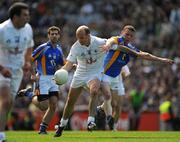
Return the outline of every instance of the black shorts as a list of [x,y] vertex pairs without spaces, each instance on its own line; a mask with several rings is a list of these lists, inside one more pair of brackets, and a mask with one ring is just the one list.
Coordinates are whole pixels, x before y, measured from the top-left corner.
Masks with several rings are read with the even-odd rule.
[[38,95],[37,94],[37,98],[39,102],[42,101],[46,100],[53,96],[56,96],[58,99],[58,91],[53,91],[55,92],[49,92],[49,94],[47,95],[40,95],[42,94]]

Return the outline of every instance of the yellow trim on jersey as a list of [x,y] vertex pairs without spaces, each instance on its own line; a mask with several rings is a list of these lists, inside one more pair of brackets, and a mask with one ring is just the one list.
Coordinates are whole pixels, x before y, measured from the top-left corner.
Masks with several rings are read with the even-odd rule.
[[116,50],[110,60],[106,66],[104,70],[104,73],[107,71],[116,60],[120,54],[120,51],[118,50]]
[[42,53],[43,50],[41,50],[38,54],[34,55],[36,56],[31,58],[32,62],[34,62],[38,56]]
[[114,38],[113,39],[116,45],[117,43],[118,45],[118,37],[120,36],[114,36],[110,38]]
[[45,55],[43,55],[41,61],[43,74],[46,75],[46,60]]

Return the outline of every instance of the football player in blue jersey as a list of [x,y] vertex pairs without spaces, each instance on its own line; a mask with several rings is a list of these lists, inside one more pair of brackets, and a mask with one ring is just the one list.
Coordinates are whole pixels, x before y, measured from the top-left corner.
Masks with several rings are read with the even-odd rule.
[[32,75],[32,79],[37,81],[36,84],[38,84],[39,90],[39,91],[35,96],[31,89],[32,88],[29,88],[19,91],[18,96],[26,96],[31,99],[32,99],[33,104],[34,104],[43,111],[47,110],[44,116],[40,125],[39,132],[39,134],[47,134],[46,130],[55,112],[58,100],[59,87],[55,82],[53,79],[54,74],[56,70],[57,70],[63,66],[65,62],[64,56],[62,52],[62,50],[59,44],[58,44],[60,36],[60,30],[57,26],[53,26],[48,29],[48,37],[49,41],[45,43],[42,44],[35,49],[32,54],[32,61],[36,63],[36,71],[38,75]]
[[[110,84],[112,80],[117,78],[121,71],[122,67],[126,65],[130,60],[131,57],[135,57],[147,60],[153,61],[157,61],[168,64],[173,64],[173,60],[156,56],[151,54],[150,53],[141,51],[130,43],[134,42],[133,41],[135,37],[135,32],[136,32],[135,28],[131,25],[126,25],[122,30],[120,36],[112,37],[111,38],[107,40],[106,44],[101,47],[102,49],[102,51],[107,51],[107,56],[105,57],[104,64],[104,73],[102,79],[102,89],[106,91],[103,92],[110,94],[111,93],[110,88]],[[103,107],[105,112],[109,109],[106,105],[106,103],[105,102]],[[113,120],[109,121],[111,128],[109,129],[113,129]],[[124,46],[128,48],[129,49],[128,52],[124,50]],[[122,47],[123,45],[123,49]]]

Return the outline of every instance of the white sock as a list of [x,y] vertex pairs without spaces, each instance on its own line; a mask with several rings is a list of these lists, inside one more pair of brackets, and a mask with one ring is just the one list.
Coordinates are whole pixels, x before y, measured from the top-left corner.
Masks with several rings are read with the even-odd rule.
[[67,125],[68,121],[68,119],[64,120],[63,117],[60,122],[60,127],[65,127]]
[[95,122],[95,118],[91,116],[89,116],[88,119],[88,124],[91,122]]
[[0,142],[4,140],[5,140],[5,133],[4,132],[0,132]]
[[114,126],[114,130],[117,130],[118,126],[118,123],[115,123]]

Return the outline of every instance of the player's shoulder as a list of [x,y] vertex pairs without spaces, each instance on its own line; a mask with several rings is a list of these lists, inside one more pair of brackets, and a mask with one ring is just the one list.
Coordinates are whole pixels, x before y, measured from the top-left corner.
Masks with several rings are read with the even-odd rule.
[[124,37],[122,36],[113,36],[111,37],[118,45],[119,43],[123,44],[124,42]]
[[26,23],[24,27],[24,29],[28,31],[28,32],[32,32],[32,28],[30,24],[28,23]]
[[43,49],[47,47],[47,42],[41,44],[35,49],[38,50]]
[[105,38],[103,38],[91,35],[91,40],[98,43],[104,43],[108,40]]
[[78,48],[82,45],[78,42],[78,39],[71,47],[71,49]]
[[96,36],[91,35],[91,38],[95,40],[108,40],[105,38],[103,38]]
[[61,52],[62,52],[62,48],[58,43],[57,48],[57,50]]
[[121,36],[115,36],[115,35],[110,38],[119,38]]
[[1,23],[0,24],[0,30],[5,30],[6,28],[6,27],[10,26],[10,20],[7,20]]

